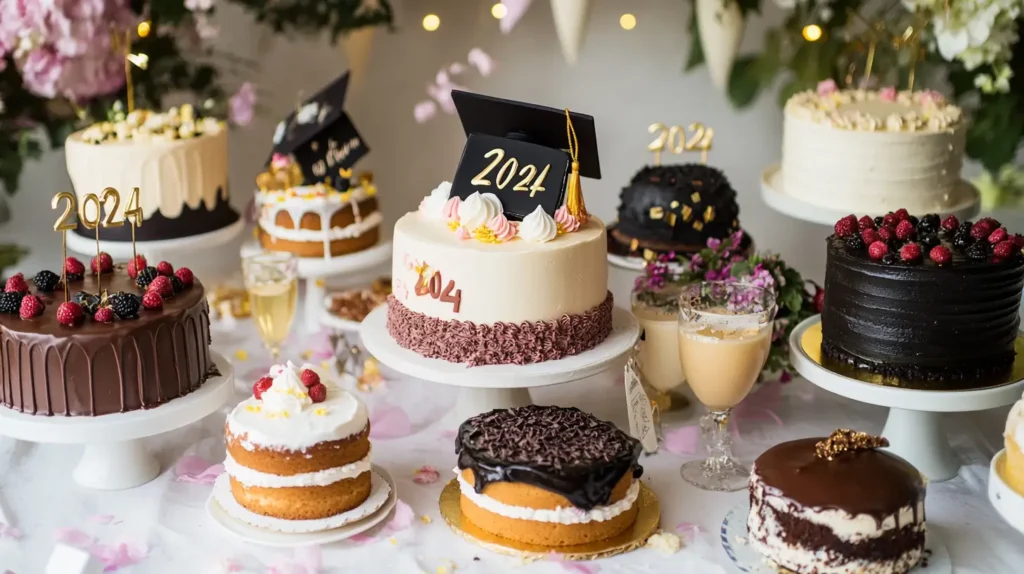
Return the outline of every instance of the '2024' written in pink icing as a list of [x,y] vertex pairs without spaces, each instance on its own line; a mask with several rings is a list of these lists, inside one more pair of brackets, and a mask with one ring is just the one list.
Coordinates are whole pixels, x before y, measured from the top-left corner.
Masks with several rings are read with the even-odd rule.
[[[449,280],[442,291],[441,287],[443,280],[439,271],[435,271],[428,280],[424,275],[425,270],[419,272],[414,292],[418,296],[430,295],[433,298],[444,302],[453,304],[453,313],[459,313],[461,302],[461,289],[455,289],[455,285],[453,280]],[[454,295],[451,293],[454,289]]]

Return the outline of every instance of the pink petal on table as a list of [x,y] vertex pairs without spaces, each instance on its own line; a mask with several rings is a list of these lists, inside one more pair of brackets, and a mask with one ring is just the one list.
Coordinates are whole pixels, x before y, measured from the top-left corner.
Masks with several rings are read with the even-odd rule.
[[219,569],[218,572],[225,574],[229,574],[237,572],[243,572],[243,565],[233,558],[224,558],[219,561],[218,565]]
[[439,437],[444,440],[454,440],[457,436],[457,430],[451,429],[447,429],[439,431]]
[[316,545],[297,547],[294,552],[295,562],[305,567],[307,571],[311,574],[318,572],[322,567],[322,550],[320,546]]
[[477,69],[481,76],[487,77],[493,72],[495,65],[493,58],[481,49],[476,46],[469,51],[467,58],[468,62]]
[[553,551],[546,557],[550,561],[559,563],[564,570],[580,574],[595,574],[599,572],[600,568],[598,564],[591,562],[581,562],[566,560],[564,556]]
[[364,544],[374,542],[376,538],[367,534],[363,533],[359,533],[347,539],[356,544]]
[[16,540],[22,538],[23,534],[18,528],[8,525],[4,523],[0,523],[0,539],[4,539],[4,538]]
[[396,504],[394,516],[385,526],[385,530],[390,533],[397,532],[409,528],[415,517],[415,515],[411,507],[400,498]]
[[440,479],[440,475],[437,469],[429,465],[425,465],[415,470],[413,474],[413,482],[422,485],[427,485],[435,483]]
[[74,528],[58,528],[55,533],[55,540],[79,548],[88,548],[92,546],[95,541],[93,537],[78,529]]
[[115,545],[97,544],[90,551],[91,554],[101,561],[104,565],[104,572],[113,572],[123,567],[136,564],[146,557],[149,551],[146,546],[122,542]]
[[370,414],[370,438],[375,440],[400,438],[412,434],[413,429],[411,421],[405,410],[399,406],[383,404],[376,407]]
[[88,518],[88,521],[95,524],[104,525],[108,525],[119,522],[114,515],[110,514],[98,514],[92,516]]
[[334,357],[334,348],[331,343],[330,336],[330,332],[323,329],[312,335],[306,343],[311,352],[308,360],[319,362]]
[[698,524],[687,522],[683,522],[676,525],[676,532],[686,541],[696,537],[703,530]]
[[211,484],[215,481],[216,477],[223,473],[224,469],[222,464],[213,464],[201,457],[194,455],[184,455],[177,463],[174,468],[175,480],[182,482],[188,482],[206,484]]
[[499,29],[503,34],[507,34],[511,32],[530,6],[532,0],[502,0],[502,4],[506,7],[506,14],[499,22]]
[[701,432],[698,425],[688,425],[666,432],[664,436],[663,446],[667,451],[680,456],[691,456],[697,454],[701,438]]

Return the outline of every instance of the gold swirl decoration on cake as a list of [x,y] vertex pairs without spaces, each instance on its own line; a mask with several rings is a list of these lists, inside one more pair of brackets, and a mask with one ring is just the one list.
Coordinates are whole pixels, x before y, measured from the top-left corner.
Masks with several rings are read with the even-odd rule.
[[844,453],[889,447],[889,443],[887,439],[848,429],[837,429],[826,439],[818,442],[815,446],[816,457],[830,461]]

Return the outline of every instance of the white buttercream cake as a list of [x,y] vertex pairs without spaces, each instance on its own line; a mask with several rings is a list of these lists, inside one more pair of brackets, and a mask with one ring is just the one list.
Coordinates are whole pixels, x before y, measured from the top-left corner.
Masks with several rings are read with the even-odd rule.
[[833,83],[825,82],[815,91],[805,91],[791,97],[785,107],[782,158],[782,180],[784,193],[808,203],[835,210],[880,215],[903,207],[916,215],[947,210],[968,200],[971,192],[960,179],[965,143],[965,127],[961,110],[934,91],[898,92],[892,87],[879,90],[838,90]]

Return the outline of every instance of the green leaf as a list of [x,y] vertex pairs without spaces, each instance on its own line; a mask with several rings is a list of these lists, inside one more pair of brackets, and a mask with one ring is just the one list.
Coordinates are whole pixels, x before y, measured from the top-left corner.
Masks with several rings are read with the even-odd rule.
[[705,62],[703,50],[700,40],[700,34],[696,16],[696,8],[694,7],[691,11],[689,30],[690,34],[690,51],[685,65],[683,70],[688,72],[701,65]]
[[787,289],[781,294],[783,303],[788,310],[794,313],[798,313],[802,307],[803,301],[802,290],[796,289]]
[[808,89],[813,89],[815,84],[801,81],[794,78],[788,82],[780,89],[778,97],[778,102],[780,106],[784,106],[787,101],[795,94]]
[[1011,93],[984,96],[981,104],[974,112],[973,122],[969,127],[966,139],[966,151],[969,156],[980,160],[987,169],[994,172],[1006,164],[1014,161],[1024,130],[1024,116],[1018,110],[1020,104],[1018,95]]
[[731,276],[735,278],[739,278],[750,274],[752,267],[749,261],[744,260],[736,263],[731,267]]
[[728,89],[729,98],[733,105],[739,108],[747,107],[755,100],[762,87],[762,81],[756,65],[757,59],[752,56],[742,56],[734,64],[730,74]]

